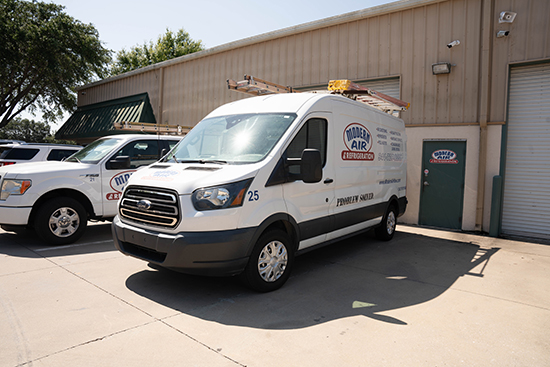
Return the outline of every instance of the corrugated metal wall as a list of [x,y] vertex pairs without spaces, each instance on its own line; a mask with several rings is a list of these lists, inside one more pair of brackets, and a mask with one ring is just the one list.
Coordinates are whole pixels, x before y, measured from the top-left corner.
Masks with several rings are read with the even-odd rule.
[[[285,35],[278,38],[259,36],[256,42],[231,49],[221,47],[219,52],[204,52],[205,57],[183,58],[181,63],[170,63],[165,66],[163,81],[159,79],[161,73],[158,68],[109,81],[98,83],[85,89],[86,95],[79,95],[79,104],[83,105],[148,91],[158,122],[192,126],[219,105],[242,97],[238,93],[227,90],[225,82],[228,78],[241,79],[245,73],[281,84],[296,87],[324,84],[329,80],[345,78],[355,80],[395,76],[401,77],[401,99],[411,103],[411,108],[401,116],[407,124],[460,123],[479,122],[479,89],[483,0],[451,0],[447,1],[414,1],[397,5],[401,10],[384,13],[382,9],[377,15],[336,25],[322,26],[324,21],[319,21],[320,28]],[[508,62],[550,57],[548,17],[550,6],[549,0],[495,0],[493,6],[495,30],[503,27],[496,21],[501,10],[517,10],[518,16],[510,28],[511,34],[507,39],[493,39],[491,91],[489,121],[504,121],[506,93],[506,75]],[[452,74],[435,76],[431,72],[431,65],[437,62],[453,63]],[[450,49],[445,45],[454,40],[460,40],[460,45]],[[159,119],[160,88],[162,84],[162,119]]]
[[159,69],[150,71],[127,77],[121,78],[106,82],[101,82],[99,85],[79,90],[78,97],[78,107],[124,97],[147,92],[149,94],[150,102],[157,117],[158,117],[159,89]]

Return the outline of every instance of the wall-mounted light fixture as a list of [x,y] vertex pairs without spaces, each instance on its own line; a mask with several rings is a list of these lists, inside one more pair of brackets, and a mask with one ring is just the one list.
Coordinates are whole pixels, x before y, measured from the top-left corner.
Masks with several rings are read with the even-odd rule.
[[87,92],[83,91],[82,90],[81,95],[86,95],[86,93]]
[[451,71],[451,64],[446,62],[439,62],[441,63],[436,63],[432,64],[432,71],[433,75],[445,74],[449,74]]

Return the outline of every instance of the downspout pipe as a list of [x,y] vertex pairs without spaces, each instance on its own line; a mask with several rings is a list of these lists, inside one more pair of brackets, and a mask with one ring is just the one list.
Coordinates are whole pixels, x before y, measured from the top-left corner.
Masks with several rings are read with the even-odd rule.
[[490,119],[490,114],[492,71],[492,36],[494,24],[494,0],[484,0],[482,4],[482,14],[481,19],[482,23],[481,42],[480,73],[480,82],[479,86],[480,96],[479,112],[480,142],[479,156],[476,210],[475,231],[483,231],[483,215],[484,209],[486,174],[487,162],[488,130],[487,126]]

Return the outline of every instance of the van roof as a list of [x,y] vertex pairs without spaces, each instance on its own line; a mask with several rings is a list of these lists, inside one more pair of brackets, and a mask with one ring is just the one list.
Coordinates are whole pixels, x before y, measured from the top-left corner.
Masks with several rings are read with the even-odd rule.
[[325,98],[335,97],[327,94],[305,93],[273,94],[262,96],[246,98],[241,100],[223,105],[210,113],[207,117],[230,115],[242,113],[287,113],[296,112],[308,102],[313,103],[318,100]]
[[237,101],[220,106],[204,118],[206,118],[246,113],[299,113],[300,109],[306,105],[310,106],[324,99],[331,99],[354,104],[358,106],[369,110],[375,113],[390,117],[395,119],[396,117],[371,106],[337,94],[313,92],[302,92],[298,93],[292,93],[272,94],[261,96],[245,98]]

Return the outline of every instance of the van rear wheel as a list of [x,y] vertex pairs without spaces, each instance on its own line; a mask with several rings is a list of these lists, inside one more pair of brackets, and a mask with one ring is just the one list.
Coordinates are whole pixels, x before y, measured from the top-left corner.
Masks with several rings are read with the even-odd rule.
[[85,209],[79,202],[72,198],[68,197],[56,197],[45,202],[37,211],[34,224],[35,230],[42,239],[49,244],[54,245],[60,245],[72,243],[79,239],[85,231],[87,224],[87,214]]
[[268,292],[273,291],[282,287],[289,277],[294,261],[294,250],[290,239],[286,232],[278,229],[266,232],[258,240],[253,250],[248,263],[242,275],[243,280],[248,287],[260,292]]
[[397,210],[395,205],[390,205],[382,220],[380,226],[375,229],[375,234],[377,239],[384,241],[388,241],[392,239],[394,235],[396,227],[397,219]]

